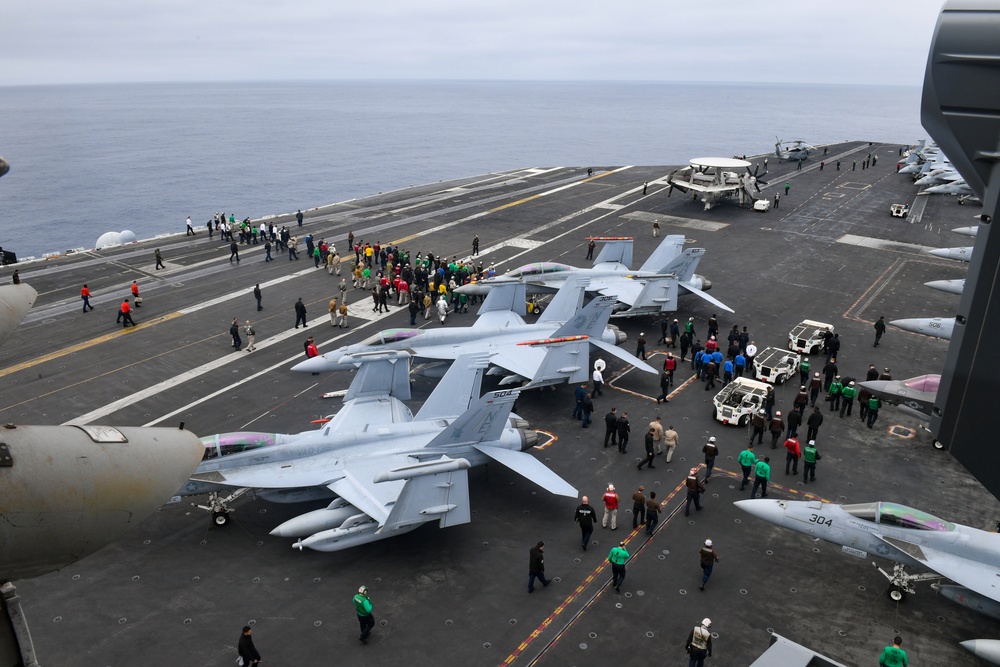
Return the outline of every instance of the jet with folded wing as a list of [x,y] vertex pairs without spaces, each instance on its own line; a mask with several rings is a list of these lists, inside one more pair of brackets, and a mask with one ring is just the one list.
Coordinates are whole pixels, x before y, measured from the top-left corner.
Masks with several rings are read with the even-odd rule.
[[[1000,534],[950,522],[914,508],[891,502],[875,502],[846,505],[809,501],[754,499],[735,502],[736,506],[752,515],[776,525],[842,546],[844,552],[860,558],[876,556],[895,562],[891,573],[878,569],[890,581],[889,596],[899,602],[906,593],[915,594],[914,584],[919,580],[948,578],[962,588],[954,599],[978,600],[984,597],[995,602],[1000,601]],[[932,571],[918,574],[906,573],[905,566]]]
[[[462,354],[482,350],[490,353],[491,375],[504,375],[500,385],[520,384],[529,387],[586,382],[590,376],[590,345],[647,372],[656,373],[656,369],[615,345],[624,341],[625,334],[607,323],[617,299],[614,295],[598,297],[580,309],[587,283],[585,278],[576,277],[565,283],[536,322],[528,325],[513,308],[519,307],[522,313],[525,301],[525,285],[507,282],[502,289],[491,291],[479,312],[479,317],[472,326],[428,329],[392,329],[381,331],[364,341],[337,349],[298,363],[292,370],[310,373],[348,369],[355,355],[405,349],[414,358],[433,361],[452,361]],[[564,344],[555,356],[563,360],[563,364],[554,366],[546,347],[535,343],[560,339]]]
[[721,309],[732,312],[731,308],[706,293],[713,286],[709,280],[695,272],[706,250],[699,248],[683,249],[685,239],[683,235],[672,235],[666,237],[639,269],[633,270],[629,268],[632,258],[632,238],[610,237],[593,237],[604,244],[591,269],[553,262],[541,262],[522,266],[503,275],[459,287],[455,291],[465,294],[489,294],[496,286],[513,283],[523,283],[528,294],[543,294],[555,292],[571,278],[582,277],[588,281],[586,290],[589,295],[615,295],[618,302],[612,317],[630,317],[642,315],[654,315],[676,311],[678,307],[677,296],[685,294],[693,294]]
[[[264,499],[280,502],[329,499],[329,506],[294,517],[273,529],[271,535],[300,538],[293,546],[323,551],[336,551],[405,533],[427,522],[437,521],[442,528],[471,521],[467,469],[495,460],[554,494],[576,497],[578,491],[526,451],[537,443],[537,434],[510,412],[520,390],[501,390],[479,395],[483,374],[488,365],[487,354],[463,355],[456,361],[414,417],[401,400],[409,398],[408,353],[393,352],[355,360],[361,365],[339,412],[317,430],[292,435],[251,433],[223,434],[204,438],[206,457],[180,495],[212,492],[216,519],[232,510],[219,505],[219,491],[252,488]],[[551,348],[558,353],[559,342]]]
[[741,207],[752,206],[759,197],[760,191],[756,174],[750,172],[751,162],[733,158],[703,157],[690,160],[689,166],[675,170],[668,175],[667,180],[670,186],[668,196],[676,189],[686,194],[692,194],[694,199],[702,202],[706,211],[727,199],[736,199]]

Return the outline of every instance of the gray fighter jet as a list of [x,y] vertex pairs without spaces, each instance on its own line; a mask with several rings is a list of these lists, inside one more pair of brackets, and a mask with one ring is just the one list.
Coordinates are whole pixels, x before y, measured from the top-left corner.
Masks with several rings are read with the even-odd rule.
[[[300,538],[293,547],[332,552],[407,532],[427,522],[437,521],[442,528],[471,521],[467,469],[494,460],[555,494],[576,498],[576,490],[526,451],[537,443],[537,434],[510,412],[520,390],[500,390],[479,396],[482,378],[489,362],[487,353],[459,356],[415,416],[401,401],[409,398],[408,353],[392,352],[354,360],[361,366],[346,395],[343,408],[321,428],[297,434],[231,433],[204,438],[206,458],[179,495],[209,493],[215,523],[224,524],[231,498],[220,498],[221,491],[253,488],[266,500],[281,502],[328,499],[329,506],[294,517],[274,529],[271,535]],[[561,343],[550,343],[549,363],[559,364]]]
[[[1000,534],[950,522],[913,508],[890,502],[875,502],[847,505],[807,501],[755,499],[735,502],[739,508],[770,523],[841,546],[845,553],[867,560],[870,554],[895,562],[892,572],[878,569],[889,581],[888,595],[899,602],[906,593],[915,594],[914,584],[921,580],[946,578],[955,582],[974,600],[984,597],[994,602],[1000,600]],[[932,571],[918,574],[906,573],[905,566]],[[958,596],[951,598],[966,604]]]
[[862,381],[857,384],[878,397],[885,403],[896,405],[900,411],[923,420],[929,419],[941,378],[940,374],[928,374],[904,380],[886,380]]
[[[490,353],[490,361],[495,367],[490,374],[503,375],[502,385],[519,383],[534,387],[570,382],[585,382],[590,378],[589,345],[650,373],[657,373],[656,369],[615,345],[625,340],[625,334],[615,327],[609,327],[608,322],[617,298],[613,295],[599,297],[580,310],[587,282],[585,278],[575,277],[566,283],[535,323],[527,324],[513,309],[516,303],[523,309],[525,294],[524,284],[510,283],[490,293],[480,311],[480,316],[472,326],[428,329],[391,329],[382,331],[359,343],[345,346],[299,363],[291,369],[302,372],[322,372],[352,368],[352,361],[342,362],[344,357],[395,350],[405,350],[415,358],[434,361],[451,361],[463,354],[482,350]],[[564,364],[553,367],[550,362],[545,373],[541,370],[547,351],[537,342],[564,339],[575,344],[563,350]]]
[[630,317],[642,315],[654,315],[677,310],[677,295],[691,293],[728,312],[733,312],[731,308],[705,293],[712,287],[710,280],[694,273],[706,250],[697,248],[682,250],[685,238],[681,235],[673,235],[665,238],[638,270],[629,269],[632,258],[632,238],[594,238],[605,243],[592,267],[584,268],[553,262],[534,263],[517,268],[503,275],[457,288],[457,292],[465,294],[485,294],[498,285],[513,283],[524,283],[528,294],[543,294],[556,292],[569,279],[575,277],[588,279],[587,293],[599,295],[615,295],[619,303],[613,317]]
[[937,317],[935,318],[908,318],[889,321],[890,325],[905,331],[950,340],[954,330],[955,321],[953,317]]

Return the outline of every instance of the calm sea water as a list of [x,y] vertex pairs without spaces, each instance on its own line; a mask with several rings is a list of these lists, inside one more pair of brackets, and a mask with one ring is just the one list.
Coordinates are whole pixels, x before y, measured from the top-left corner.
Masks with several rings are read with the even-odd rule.
[[24,257],[79,247],[92,247],[102,232],[131,230],[141,238],[183,230],[186,215],[201,225],[216,211],[234,212],[238,218],[286,212],[425,183],[522,167],[681,164],[696,156],[764,153],[773,150],[775,135],[819,144],[852,139],[912,143],[927,135],[919,125],[919,89],[898,87],[643,83],[429,82],[334,82],[326,83],[140,84],[0,88],[0,151],[13,167],[0,181],[0,244]]

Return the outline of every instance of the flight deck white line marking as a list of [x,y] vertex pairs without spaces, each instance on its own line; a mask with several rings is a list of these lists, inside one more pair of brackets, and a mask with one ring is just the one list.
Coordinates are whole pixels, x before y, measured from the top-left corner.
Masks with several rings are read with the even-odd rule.
[[[519,205],[528,201],[546,196],[587,183],[590,179],[576,181],[531,195],[522,198],[454,221],[423,230],[418,233],[393,241],[397,244],[408,241],[413,238],[448,229],[495,213],[503,209]],[[632,168],[630,166],[626,166],[607,172],[608,175]],[[613,202],[621,196],[617,196],[606,201],[605,203]],[[526,236],[539,230],[534,230],[524,235]]]
[[[240,351],[231,353],[180,374],[70,420],[62,425],[82,425],[90,423],[144,400],[244,358],[248,353]],[[296,354],[292,357],[284,359],[273,365],[240,380],[144,425],[151,426],[190,409],[195,406],[217,396],[231,391],[244,383],[301,360],[300,354]],[[316,318],[313,323],[300,330],[293,329],[285,331],[263,340],[255,346],[259,349],[298,336],[303,332],[329,324],[327,318]],[[374,313],[364,312],[360,314],[348,314],[349,319],[362,320],[370,324],[379,322],[382,318],[376,318]],[[348,335],[351,331],[345,331],[320,344],[324,346]],[[366,324],[355,328],[355,330],[363,329]]]

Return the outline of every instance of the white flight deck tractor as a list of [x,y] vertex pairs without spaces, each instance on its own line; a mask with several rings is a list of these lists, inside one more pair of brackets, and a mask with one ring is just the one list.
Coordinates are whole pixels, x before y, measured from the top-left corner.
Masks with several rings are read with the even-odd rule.
[[832,336],[834,325],[810,320],[803,320],[790,331],[788,346],[790,350],[803,354],[811,355],[816,354],[822,349],[825,333],[829,332]]
[[763,408],[765,398],[771,387],[766,383],[744,377],[739,377],[724,387],[713,399],[713,415],[715,419],[727,425],[747,426],[756,410]]
[[774,347],[767,347],[755,356],[753,362],[754,377],[759,380],[773,384],[778,385],[798,374],[801,357],[796,352]]

